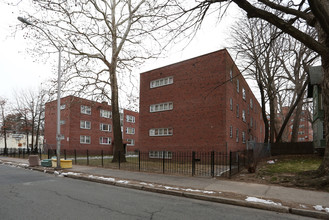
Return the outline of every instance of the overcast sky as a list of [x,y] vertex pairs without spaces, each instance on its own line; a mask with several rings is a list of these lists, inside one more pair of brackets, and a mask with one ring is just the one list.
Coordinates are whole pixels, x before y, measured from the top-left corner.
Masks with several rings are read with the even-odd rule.
[[[16,26],[19,22],[16,17],[20,16],[17,9],[2,3],[0,3],[0,62],[0,72],[1,76],[0,85],[0,96],[12,100],[14,91],[25,89],[30,89],[37,90],[41,83],[58,73],[52,67],[51,63],[34,62],[32,58],[26,53],[26,45],[27,41],[19,34],[14,37],[10,36]],[[226,47],[226,41],[228,37],[229,28],[235,19],[231,19],[236,15],[236,8],[232,8],[228,15],[219,23],[214,19],[209,19],[204,22],[202,27],[192,41],[188,45],[186,41],[181,45],[176,45],[172,47],[166,57],[154,61],[146,62],[144,66],[136,72],[137,76],[141,72],[181,61],[190,58],[222,49]]]

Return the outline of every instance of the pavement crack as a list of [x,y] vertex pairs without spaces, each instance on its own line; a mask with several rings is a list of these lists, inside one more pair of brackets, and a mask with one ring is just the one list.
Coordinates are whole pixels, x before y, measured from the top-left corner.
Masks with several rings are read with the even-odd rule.
[[109,212],[114,212],[119,214],[128,216],[133,217],[142,217],[137,215],[127,213],[123,211],[119,210],[113,209],[109,207],[104,206],[100,204],[95,203],[85,200],[73,197],[73,196],[68,195],[59,193],[60,192],[54,191],[49,191],[55,193],[56,195],[61,197],[65,197],[71,200],[86,204],[87,205],[96,207],[100,209],[103,209]]
[[150,220],[152,220],[155,214],[162,212],[162,211],[164,208],[163,206],[160,210],[152,211],[154,212],[144,211],[147,212],[149,215],[150,213]]

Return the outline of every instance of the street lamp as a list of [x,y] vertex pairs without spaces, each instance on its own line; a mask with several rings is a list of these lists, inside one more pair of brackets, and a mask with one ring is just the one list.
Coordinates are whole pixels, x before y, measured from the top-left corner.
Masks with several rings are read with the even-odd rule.
[[59,47],[57,46],[56,45],[46,32],[41,28],[31,23],[25,19],[21,17],[16,18],[23,23],[27,25],[29,25],[39,29],[41,31],[42,31],[51,42],[56,49],[57,49],[59,53],[58,62],[58,77],[57,82],[58,86],[57,93],[57,129],[56,136],[57,146],[56,150],[57,162],[57,168],[61,168],[60,163],[60,149],[61,139],[62,137],[60,133],[60,96],[61,98],[60,89],[60,81],[61,63],[61,51]]

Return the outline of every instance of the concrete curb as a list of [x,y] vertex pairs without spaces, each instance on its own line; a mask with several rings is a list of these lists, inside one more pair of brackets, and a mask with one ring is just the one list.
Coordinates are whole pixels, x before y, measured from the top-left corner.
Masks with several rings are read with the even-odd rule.
[[[133,183],[124,183],[99,179],[92,178],[88,176],[77,175],[73,175],[68,173],[63,176],[65,177],[87,181],[94,182],[111,185],[115,186],[147,191],[150,192],[183,197],[200,200],[219,203],[239,206],[277,212],[282,213],[289,213],[297,215],[316,218],[321,219],[329,219],[329,213],[317,211],[301,209],[284,206],[271,205],[259,203],[252,202],[248,202],[244,200],[233,199],[224,197],[204,195],[190,192],[185,192],[167,189],[153,187],[145,185],[146,186]],[[26,169],[30,169],[41,172],[51,174],[55,174],[56,170],[52,169],[46,169],[42,167],[34,167],[24,166],[11,162],[7,165],[15,165]],[[6,164],[6,162],[1,162],[0,160],[0,164]],[[87,175],[89,174],[83,173],[81,173]]]

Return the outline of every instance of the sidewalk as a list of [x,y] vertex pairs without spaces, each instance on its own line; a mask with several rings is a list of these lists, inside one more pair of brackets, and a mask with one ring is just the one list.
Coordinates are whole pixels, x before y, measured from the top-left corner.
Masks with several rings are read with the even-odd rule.
[[[94,167],[73,165],[73,169],[64,169],[56,172],[53,168],[35,167],[29,167],[35,170],[73,178],[110,184],[125,187],[155,192],[187,197],[223,203],[270,210],[280,212],[289,212],[295,214],[324,219],[329,219],[329,193],[277,186],[222,180],[211,178],[184,176],[177,176],[161,174],[137,172],[100,168]],[[7,157],[0,157],[0,164],[12,163],[21,167],[27,167],[28,159],[23,159]],[[320,211],[321,207],[325,210]]]

